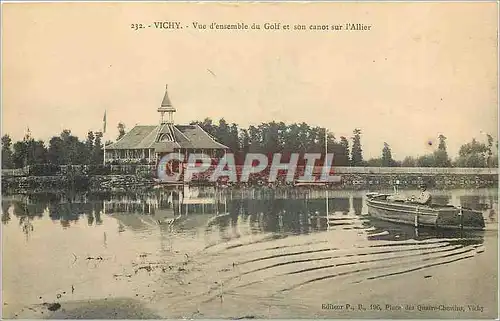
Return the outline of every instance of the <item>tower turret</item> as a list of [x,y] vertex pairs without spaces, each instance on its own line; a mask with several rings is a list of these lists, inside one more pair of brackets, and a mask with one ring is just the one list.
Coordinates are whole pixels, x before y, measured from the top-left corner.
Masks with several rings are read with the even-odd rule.
[[[157,110],[161,115],[161,124],[166,124],[164,123],[173,124],[174,122],[174,114],[176,110],[173,106],[168,96],[168,85],[166,85],[164,97],[162,101],[161,105]],[[164,118],[166,112],[167,114],[167,119]]]

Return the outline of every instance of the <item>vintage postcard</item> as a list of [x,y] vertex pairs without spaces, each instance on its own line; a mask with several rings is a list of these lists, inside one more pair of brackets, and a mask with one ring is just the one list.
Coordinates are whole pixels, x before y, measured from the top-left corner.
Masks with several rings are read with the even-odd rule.
[[2,215],[2,318],[14,319],[498,319],[498,2],[344,2],[304,3],[130,2],[2,3]]

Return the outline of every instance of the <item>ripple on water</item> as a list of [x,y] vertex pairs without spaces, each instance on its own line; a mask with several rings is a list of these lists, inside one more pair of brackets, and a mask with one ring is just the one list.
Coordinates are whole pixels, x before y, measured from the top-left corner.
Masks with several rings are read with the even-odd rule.
[[[62,302],[126,296],[146,301],[166,316],[244,317],[250,307],[258,308],[261,313],[252,316],[261,317],[290,315],[285,312],[287,303],[293,302],[295,311],[306,316],[316,313],[310,304],[299,304],[301,293],[308,293],[310,301],[322,302],[357,284],[365,285],[403,275],[410,275],[441,266],[456,264],[482,254],[485,250],[484,238],[487,232],[496,233],[495,223],[487,223],[488,231],[461,233],[396,225],[371,219],[365,215],[359,215],[359,209],[349,210],[349,199],[343,199],[338,202],[334,199],[328,204],[333,211],[327,215],[321,209],[325,201],[306,203],[301,200],[260,203],[250,200],[226,205],[228,212],[220,214],[190,209],[192,213],[177,213],[171,209],[158,209],[153,213],[131,212],[108,209],[97,216],[97,204],[85,205],[87,220],[78,215],[63,215],[46,212],[30,217],[15,207],[10,209],[11,219],[5,221],[3,232],[5,242],[4,291],[7,302],[19,302],[25,304],[40,303],[40,296],[45,301],[58,300]],[[25,224],[27,217],[33,229],[20,229],[14,221]],[[231,303],[244,304],[248,309],[230,308]],[[65,220],[71,218],[65,224],[57,225],[58,217]],[[218,301],[219,310],[213,305]]]

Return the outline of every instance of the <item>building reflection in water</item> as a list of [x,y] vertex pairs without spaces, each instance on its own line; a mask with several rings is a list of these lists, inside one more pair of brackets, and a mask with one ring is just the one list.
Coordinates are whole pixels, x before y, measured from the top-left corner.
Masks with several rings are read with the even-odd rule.
[[10,211],[11,207],[11,203],[7,201],[3,200],[1,201],[2,207],[2,216],[1,220],[3,224],[7,224],[11,219],[11,215]]
[[356,215],[362,215],[363,205],[363,199],[360,197],[353,197],[353,201],[354,213]]

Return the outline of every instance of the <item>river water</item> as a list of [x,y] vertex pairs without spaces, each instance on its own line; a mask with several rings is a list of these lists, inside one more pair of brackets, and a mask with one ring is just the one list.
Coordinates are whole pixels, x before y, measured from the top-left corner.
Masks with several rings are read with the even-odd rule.
[[[84,194],[21,196],[7,196],[2,199],[2,301],[4,317],[111,318],[159,317],[164,318],[416,318],[492,318],[497,316],[498,286],[498,193],[497,189],[433,191],[433,200],[438,203],[466,206],[482,210],[486,223],[485,231],[466,233],[420,229],[376,221],[367,215],[364,192],[291,190],[284,193],[263,193],[256,190],[237,191],[193,190],[180,199],[176,194],[164,190],[144,195],[94,195]],[[54,312],[47,310],[47,303],[61,303],[61,308]]]

